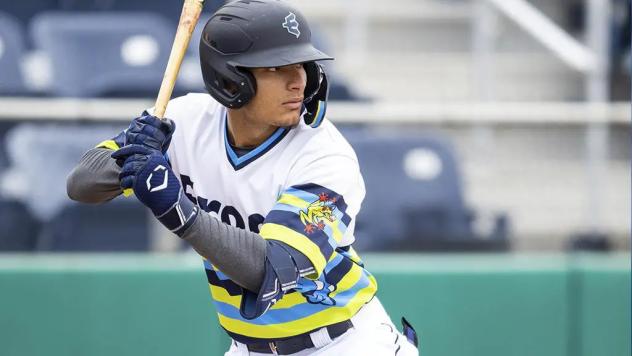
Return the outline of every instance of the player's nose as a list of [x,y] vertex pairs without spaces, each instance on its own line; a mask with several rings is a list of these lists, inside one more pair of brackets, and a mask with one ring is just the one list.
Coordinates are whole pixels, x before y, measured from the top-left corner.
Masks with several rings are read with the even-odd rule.
[[295,65],[290,72],[289,70],[288,88],[292,91],[296,91],[300,92],[304,91],[306,84],[306,74],[304,69],[302,65]]

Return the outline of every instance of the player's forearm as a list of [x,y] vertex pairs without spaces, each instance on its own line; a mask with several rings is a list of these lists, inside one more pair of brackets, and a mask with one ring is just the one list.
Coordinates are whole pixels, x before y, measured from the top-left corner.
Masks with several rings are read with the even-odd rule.
[[93,148],[85,153],[76,167],[71,172],[67,178],[67,193],[70,198],[77,201],[85,203],[100,203],[108,201],[122,193],[118,177],[121,169],[117,164],[115,160],[110,157],[112,150],[101,148]]
[[192,226],[186,230],[181,237],[185,240],[202,256],[206,258],[233,281],[243,287],[255,292],[259,291],[265,271],[266,242],[261,236],[255,233],[225,224],[208,214],[201,213],[196,218]]

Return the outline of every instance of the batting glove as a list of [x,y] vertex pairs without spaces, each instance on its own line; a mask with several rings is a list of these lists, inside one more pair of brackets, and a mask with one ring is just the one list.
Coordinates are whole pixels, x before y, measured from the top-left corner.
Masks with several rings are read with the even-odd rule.
[[155,150],[161,151],[163,154],[167,152],[173,133],[175,130],[175,122],[171,120],[167,119],[162,120],[154,116],[150,115],[145,110],[140,117],[134,119],[126,131],[125,136],[125,145],[142,145]]
[[138,199],[149,208],[159,221],[170,230],[180,236],[191,226],[198,214],[199,208],[190,201],[185,195],[181,185],[164,156],[160,151],[141,145],[127,145],[111,154],[112,158],[124,161],[119,178],[122,190],[132,188]]

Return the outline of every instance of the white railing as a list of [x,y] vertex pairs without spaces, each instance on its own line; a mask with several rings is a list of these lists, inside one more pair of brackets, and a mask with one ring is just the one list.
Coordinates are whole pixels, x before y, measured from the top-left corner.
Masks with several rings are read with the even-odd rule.
[[[631,110],[629,102],[611,103],[564,102],[472,102],[428,103],[375,102],[363,103],[331,102],[328,106],[327,117],[335,123],[363,123],[387,125],[402,124],[450,124],[473,125],[535,124],[539,125],[558,124],[589,125],[594,124],[630,124]],[[129,121],[154,103],[152,99],[91,99],[45,98],[0,97],[0,121],[31,120],[98,121],[108,120],[121,121]]]

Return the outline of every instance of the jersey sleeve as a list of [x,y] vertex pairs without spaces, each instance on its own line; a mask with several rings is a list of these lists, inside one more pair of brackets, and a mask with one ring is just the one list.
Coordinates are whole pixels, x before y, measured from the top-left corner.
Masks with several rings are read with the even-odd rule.
[[314,279],[320,276],[336,248],[349,245],[353,242],[353,231],[355,218],[365,194],[364,184],[355,157],[335,154],[317,157],[304,163],[299,161],[290,173],[286,187],[279,196],[273,208],[267,215],[259,233],[266,239],[279,241],[298,251],[308,259],[311,265],[306,268],[302,266],[301,275]]

